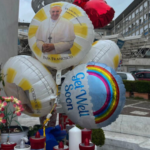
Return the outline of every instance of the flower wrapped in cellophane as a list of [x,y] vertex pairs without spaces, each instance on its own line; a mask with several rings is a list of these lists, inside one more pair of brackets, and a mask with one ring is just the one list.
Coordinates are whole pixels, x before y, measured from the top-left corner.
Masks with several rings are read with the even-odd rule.
[[[22,111],[24,111],[23,107],[21,103],[21,101],[16,98],[12,96],[10,97],[1,97],[0,102],[0,128],[4,128],[4,127],[9,129],[11,125],[12,121],[14,121],[22,128],[20,124],[17,120],[15,120],[17,116],[20,116]],[[12,107],[9,106],[12,105]]]

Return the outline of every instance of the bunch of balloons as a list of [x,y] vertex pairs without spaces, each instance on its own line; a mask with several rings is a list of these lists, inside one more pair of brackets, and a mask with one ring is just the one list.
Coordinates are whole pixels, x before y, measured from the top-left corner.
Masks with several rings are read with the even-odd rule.
[[[73,4],[65,2],[58,2],[47,5],[37,12],[31,22],[28,33],[28,37],[29,45],[34,54],[34,58],[30,56],[16,56],[9,59],[3,67],[3,74],[7,74],[4,79],[6,84],[4,88],[6,95],[15,97],[21,100],[23,105],[25,108],[25,113],[31,116],[40,117],[48,114],[52,109],[56,99],[59,97],[63,110],[73,122],[87,128],[97,128],[105,126],[109,124],[117,118],[123,107],[125,100],[125,89],[121,79],[113,69],[117,69],[119,63],[121,59],[121,54],[117,45],[113,42],[109,40],[100,40],[93,43],[95,34],[93,25],[89,18],[88,10],[92,10],[90,7],[97,5],[100,3],[105,4],[109,8],[104,1],[93,0],[88,2],[84,1],[77,1],[81,2],[82,8]],[[61,87],[62,71],[67,70],[72,66],[76,67],[65,75],[65,79]],[[52,69],[58,71],[53,74],[51,71]],[[59,91],[59,87],[62,89]],[[59,92],[62,94],[59,96]]]

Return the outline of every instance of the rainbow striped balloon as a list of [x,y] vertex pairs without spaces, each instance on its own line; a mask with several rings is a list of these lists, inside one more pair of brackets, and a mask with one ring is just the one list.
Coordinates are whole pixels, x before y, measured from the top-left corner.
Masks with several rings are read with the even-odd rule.
[[102,81],[105,86],[106,90],[107,93],[105,94],[107,95],[106,100],[103,106],[98,110],[93,112],[93,114],[95,117],[95,123],[97,124],[102,122],[106,120],[113,114],[117,107],[119,102],[119,88],[117,83],[115,79],[111,73],[107,70],[102,67],[94,65],[88,65],[87,67],[88,71],[87,69],[88,74],[94,76],[98,78]]
[[107,66],[108,65],[92,62],[90,62],[90,63],[77,66],[75,69],[68,74],[62,86],[61,91],[61,103],[65,112],[72,121],[77,124],[83,127],[90,129],[98,128],[107,126],[108,125],[112,122],[116,120],[116,119],[120,113],[125,103],[125,90],[124,85],[121,78],[112,68]]

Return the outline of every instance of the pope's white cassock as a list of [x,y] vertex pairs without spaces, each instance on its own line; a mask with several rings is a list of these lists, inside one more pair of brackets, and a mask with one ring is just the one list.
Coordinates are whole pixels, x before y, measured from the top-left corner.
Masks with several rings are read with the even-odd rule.
[[59,17],[57,20],[53,20],[50,18],[43,21],[38,29],[37,33],[36,34],[37,44],[38,48],[42,51],[42,45],[45,43],[53,43],[55,48],[55,49],[50,52],[47,52],[47,54],[69,54],[71,53],[70,49],[73,45],[75,37],[74,28],[72,22],[69,21],[63,18]]

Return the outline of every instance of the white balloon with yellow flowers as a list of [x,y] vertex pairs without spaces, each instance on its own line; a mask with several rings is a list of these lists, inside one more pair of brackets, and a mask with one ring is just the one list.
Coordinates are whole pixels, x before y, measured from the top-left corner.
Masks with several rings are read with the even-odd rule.
[[54,80],[52,77],[51,73],[37,60],[29,56],[25,56],[21,55],[23,56],[16,56],[9,59],[4,66],[2,71],[5,76],[4,80],[5,82],[4,90],[7,96],[13,96],[21,101],[23,105],[25,110],[24,113],[34,117],[40,117],[48,114],[52,108],[54,104],[57,93],[57,88]]

